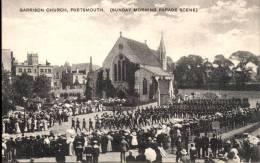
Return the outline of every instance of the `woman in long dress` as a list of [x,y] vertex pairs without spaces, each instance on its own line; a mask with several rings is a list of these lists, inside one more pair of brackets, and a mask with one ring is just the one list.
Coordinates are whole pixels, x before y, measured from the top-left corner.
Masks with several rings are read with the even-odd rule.
[[74,138],[75,137],[72,136],[68,137],[67,142],[69,149],[68,155],[70,156],[74,156],[75,154],[74,147],[73,146]]
[[112,144],[113,138],[109,133],[107,136],[108,141],[107,148],[107,152],[112,152]]
[[17,134],[21,133],[21,132],[18,121],[16,121],[15,124],[15,130]]
[[47,120],[43,120],[43,122],[44,130],[47,131],[48,129],[48,127]]

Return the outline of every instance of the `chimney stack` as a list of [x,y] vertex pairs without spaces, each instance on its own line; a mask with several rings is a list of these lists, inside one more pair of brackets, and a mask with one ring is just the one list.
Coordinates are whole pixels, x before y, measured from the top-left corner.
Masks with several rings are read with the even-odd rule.
[[93,70],[92,63],[92,56],[90,56],[89,71],[90,72],[94,71]]

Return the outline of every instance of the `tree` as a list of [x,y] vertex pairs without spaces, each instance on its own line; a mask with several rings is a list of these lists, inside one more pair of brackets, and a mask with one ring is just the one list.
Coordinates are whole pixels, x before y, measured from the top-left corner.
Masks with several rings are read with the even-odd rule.
[[231,80],[232,76],[231,66],[235,65],[230,61],[230,60],[226,58],[221,54],[215,56],[213,63],[214,64],[218,65],[218,67],[213,70],[212,79],[218,83],[219,88],[225,88],[226,84]]
[[16,76],[15,81],[14,79],[14,83],[15,95],[15,100],[17,104],[23,105],[23,101],[22,99],[23,97],[30,98],[33,96],[34,82],[33,77],[28,75],[29,74],[24,73],[20,76]]
[[87,79],[85,91],[85,96],[87,100],[91,100],[92,98],[92,89],[90,85],[90,80],[88,77]]
[[234,71],[234,76],[236,81],[237,87],[242,88],[245,86],[245,82],[249,81],[252,72],[252,68],[247,66],[248,63],[252,63],[256,65],[258,65],[258,60],[256,55],[250,52],[246,51],[238,51],[231,54],[230,59],[233,59],[239,61],[238,65],[233,69]]
[[13,110],[15,109],[14,100],[14,90],[10,81],[10,76],[11,78],[10,74],[2,69],[2,111],[4,115],[7,114],[8,111]]
[[39,97],[43,98],[47,98],[49,95],[49,93],[51,89],[51,83],[50,79],[46,76],[45,75],[41,75],[37,77],[36,76],[34,83],[34,87],[33,92]]
[[195,86],[199,87],[202,85],[203,75],[203,58],[197,55],[189,55],[188,57],[186,56],[182,57],[178,60],[176,64],[176,68],[174,72],[174,74],[176,77],[177,82],[181,87],[185,85],[188,86]]

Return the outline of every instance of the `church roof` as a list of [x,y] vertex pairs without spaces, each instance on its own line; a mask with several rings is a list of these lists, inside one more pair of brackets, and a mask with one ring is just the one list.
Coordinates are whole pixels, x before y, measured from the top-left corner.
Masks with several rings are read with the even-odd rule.
[[[112,49],[106,58],[103,63],[103,67],[106,68],[110,68],[111,63],[113,62],[113,58],[121,53],[128,58],[131,62],[142,65],[147,65],[152,66],[161,67],[161,64],[158,57],[157,51],[153,50],[148,47],[146,43],[142,43],[131,39],[126,38],[121,36],[117,41]],[[123,48],[121,52],[118,48],[119,43],[123,45]]]
[[161,65],[157,57],[156,56],[156,51],[151,49],[146,45],[148,44],[143,43],[133,40],[126,38],[122,37],[130,48],[131,49],[131,53],[130,54],[134,57],[134,61],[137,63],[144,65],[147,65],[161,67]]
[[142,66],[142,68],[156,75],[157,76],[161,76],[170,77],[173,76],[169,73],[165,71],[161,68],[160,67],[148,66]]

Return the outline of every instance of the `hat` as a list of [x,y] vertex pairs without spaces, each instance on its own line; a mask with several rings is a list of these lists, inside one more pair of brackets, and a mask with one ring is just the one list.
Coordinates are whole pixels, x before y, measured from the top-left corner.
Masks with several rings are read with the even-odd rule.
[[187,153],[186,149],[182,149],[180,153],[183,155],[187,155]]
[[96,144],[98,142],[95,140],[92,142]]

